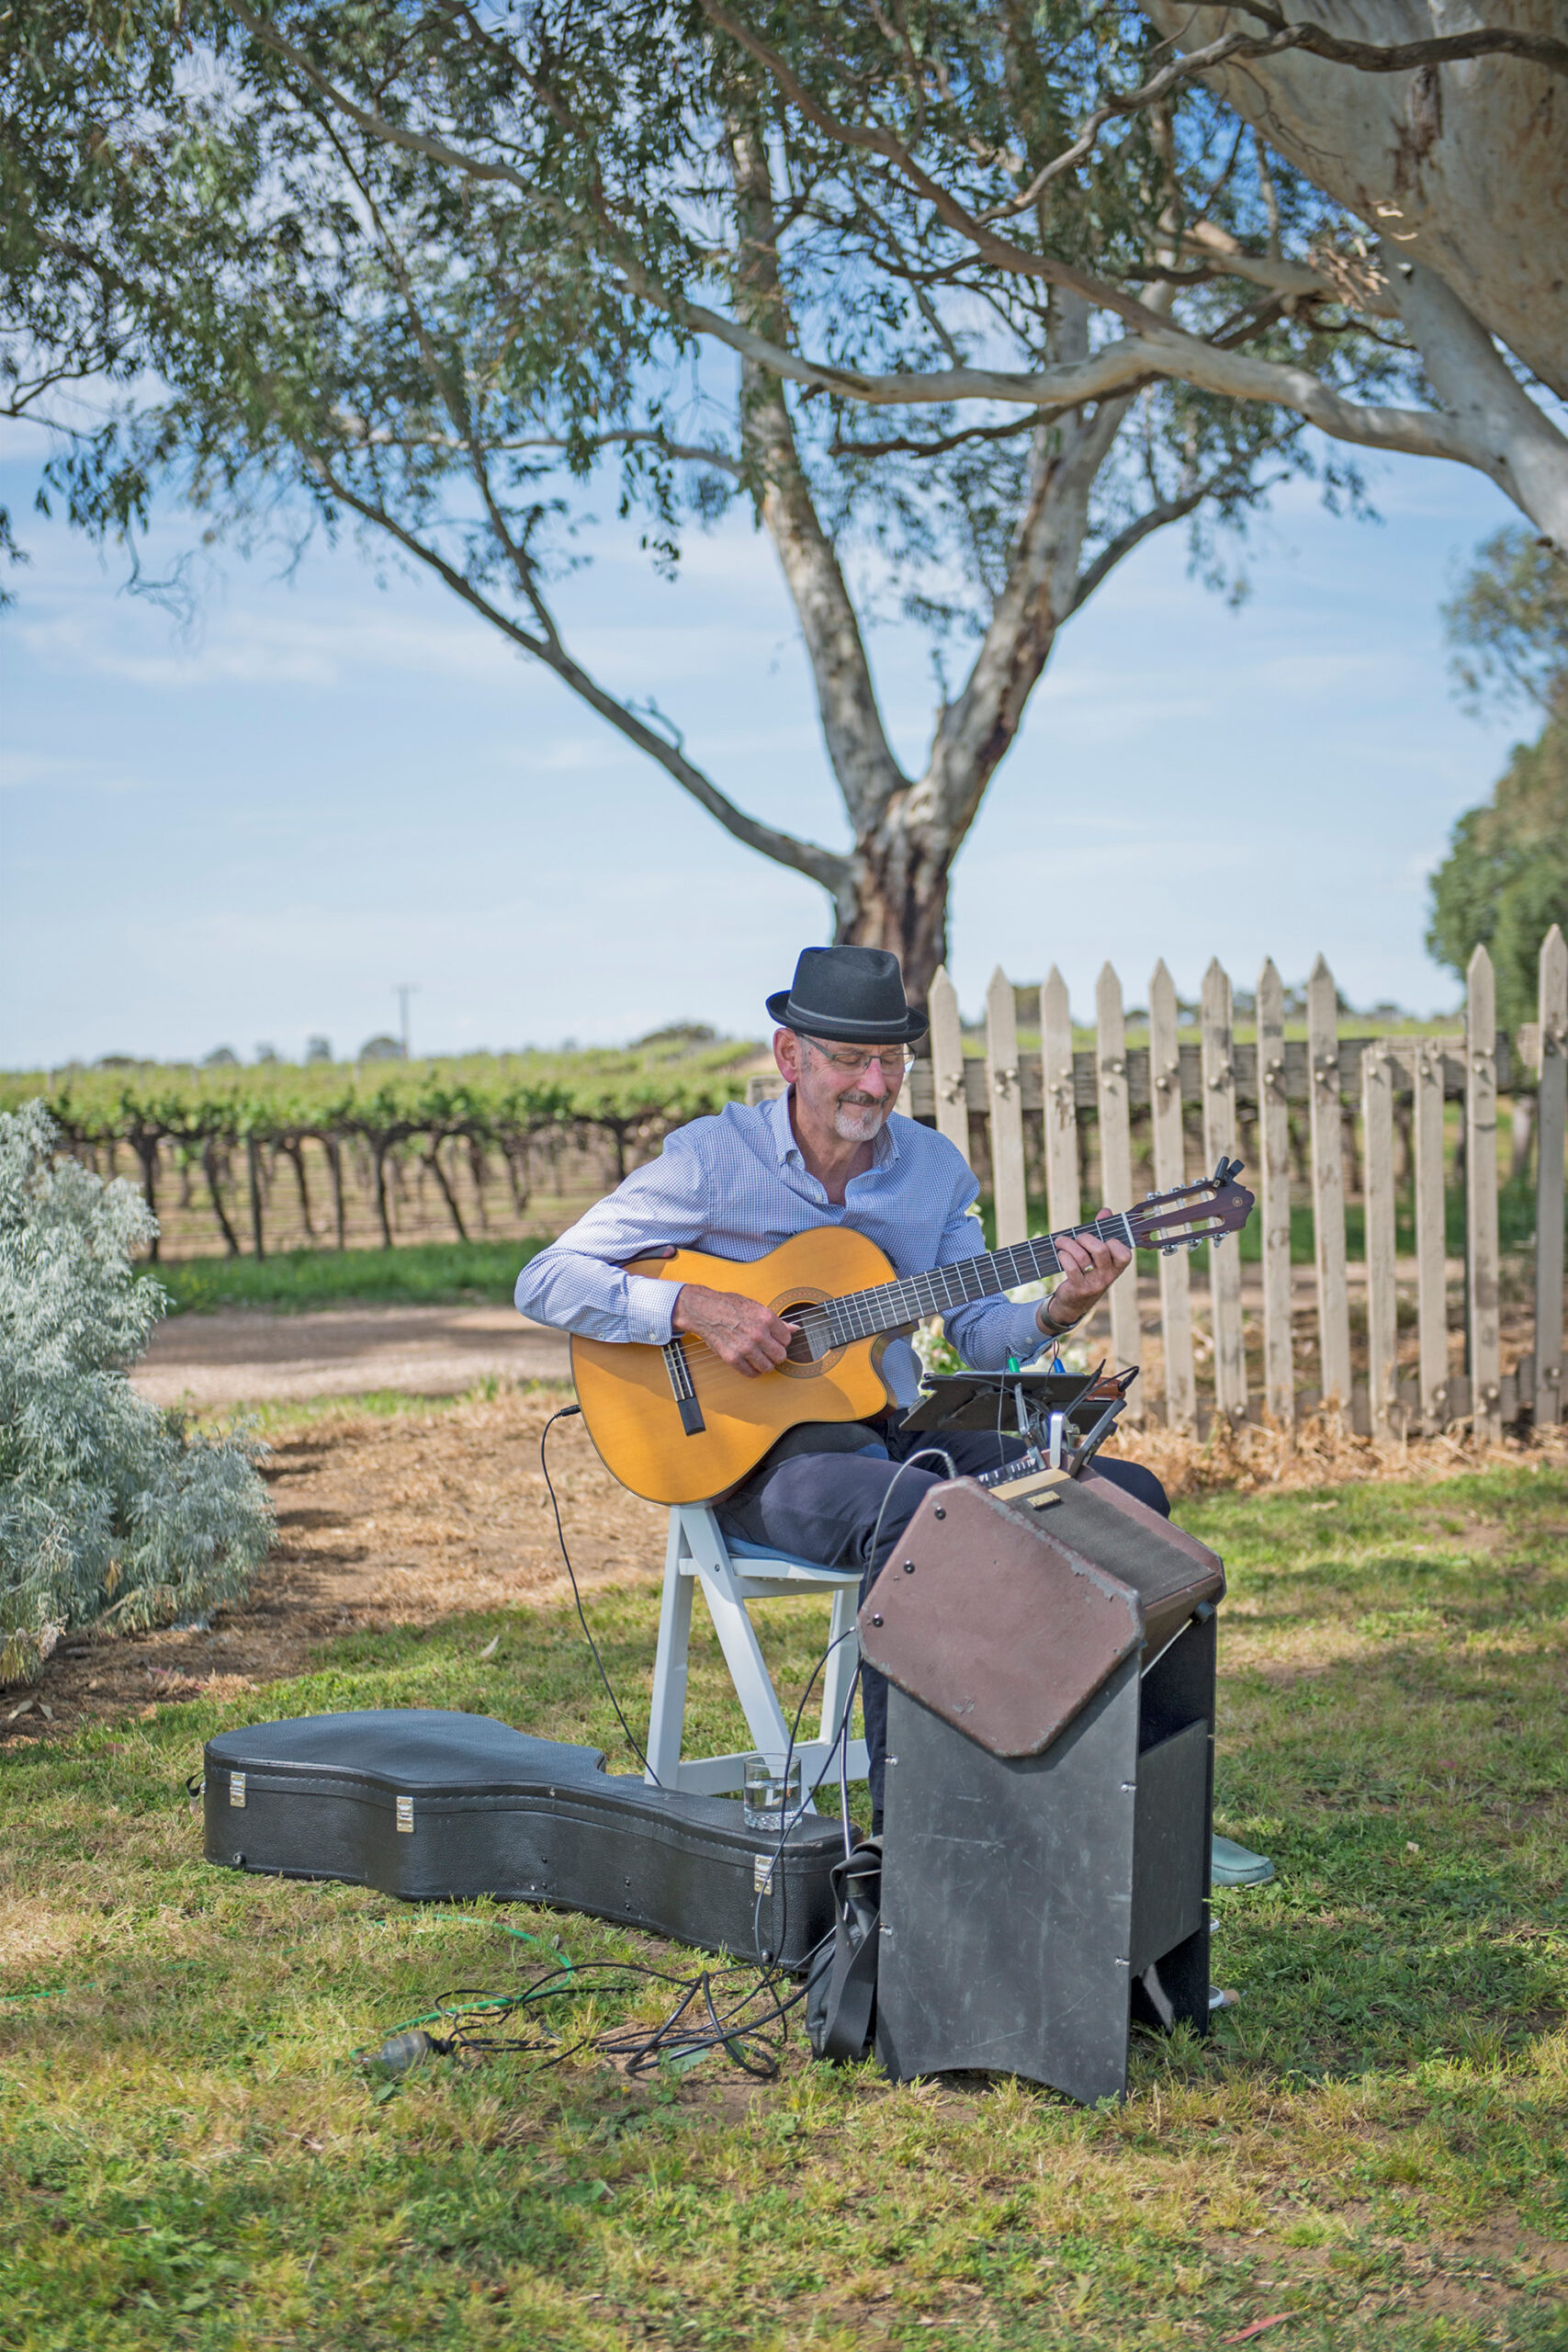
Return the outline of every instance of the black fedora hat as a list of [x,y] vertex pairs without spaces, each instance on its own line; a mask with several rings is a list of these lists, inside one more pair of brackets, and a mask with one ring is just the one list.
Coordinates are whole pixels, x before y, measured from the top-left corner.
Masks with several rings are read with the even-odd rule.
[[765,1000],[770,1016],[780,1025],[813,1037],[878,1047],[913,1042],[930,1027],[926,1015],[908,1005],[897,957],[888,951],[850,945],[807,949],[800,953],[791,989],[774,993]]

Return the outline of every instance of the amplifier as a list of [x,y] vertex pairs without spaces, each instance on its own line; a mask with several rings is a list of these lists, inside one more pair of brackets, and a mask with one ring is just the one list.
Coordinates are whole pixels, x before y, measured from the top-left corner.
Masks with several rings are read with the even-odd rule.
[[1090,2103],[1125,2091],[1131,2025],[1208,2027],[1208,1905],[1216,1607],[1224,1587],[1217,1555],[1111,1484],[1024,1476],[1010,1491],[962,1479],[929,1489],[861,1607],[863,1653],[890,1683],[876,2025],[876,2054],[894,2079],[969,2069],[1019,2074]]
[[839,1820],[808,1814],[793,1826],[777,1860],[778,1834],[748,1828],[740,1801],[662,1791],[637,1777],[607,1774],[602,1751],[532,1737],[491,1718],[446,1711],[389,1710],[321,1715],[260,1724],[219,1735],[205,1747],[205,1856],[210,1863],[264,1873],[360,1883],[407,1901],[459,1902],[484,1895],[584,1912],[739,1959],[760,1958],[754,1922],[760,1916],[761,1941],[788,1969],[798,1969],[834,1921],[829,1872],[843,1852]]

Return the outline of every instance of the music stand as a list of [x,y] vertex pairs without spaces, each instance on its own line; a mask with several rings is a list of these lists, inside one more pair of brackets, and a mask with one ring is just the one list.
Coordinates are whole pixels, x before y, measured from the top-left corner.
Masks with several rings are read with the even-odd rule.
[[930,1376],[928,1391],[904,1418],[899,1430],[939,1436],[943,1431],[993,1432],[1023,1437],[1055,1468],[1068,1449],[1067,1430],[1077,1432],[1070,1467],[1079,1471],[1105,1437],[1122,1408],[1136,1369],[1131,1368],[1107,1379],[1102,1365],[1087,1375],[1029,1369],[998,1373],[973,1371]]

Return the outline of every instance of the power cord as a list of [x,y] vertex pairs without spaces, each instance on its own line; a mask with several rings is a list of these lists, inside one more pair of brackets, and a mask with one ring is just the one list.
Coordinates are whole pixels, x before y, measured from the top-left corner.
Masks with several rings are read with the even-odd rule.
[[[850,1836],[847,1774],[848,1733],[861,1673],[857,1666],[832,1744],[815,1781],[802,1801],[801,1812],[820,1788],[835,1752],[838,1756],[841,1825],[846,1860],[852,1850]],[[888,1505],[905,1471],[924,1460],[941,1460],[952,1479],[956,1474],[948,1450],[933,1446],[918,1449],[899,1464],[885,1492],[873,1530],[867,1555],[869,1565],[874,1558]],[[792,1724],[783,1770],[783,1786],[787,1793],[789,1768],[806,1703],[832,1651],[856,1630],[852,1627],[829,1643],[816,1664],[799,1700]],[[793,1824],[787,1817],[762,1884],[759,1887],[753,1911],[753,1941],[768,1965],[773,1965],[773,1955],[762,1947],[761,1930],[761,1902],[772,1884]],[[780,1876],[782,1910],[777,1933],[781,1946],[787,1928],[787,1883]]]
[[[563,1951],[557,1964],[546,1969],[520,1991],[496,1993],[462,1985],[439,1995],[431,2008],[396,2027],[378,2048],[355,2051],[355,2062],[388,2075],[402,2074],[429,2055],[481,2057],[510,2052],[545,2053],[531,2073],[542,2072],[587,2049],[621,2061],[632,2078],[662,2063],[689,2064],[722,2046],[743,2070],[761,2081],[776,2078],[780,2064],[767,2038],[770,2028],[779,2026],[779,2052],[787,2048],[787,2016],[806,1997],[804,1985],[779,1998],[780,1972],[770,1965],[748,1989],[729,1994],[724,1981],[754,1973],[745,1963],[703,1970],[689,1977],[637,1962],[573,1962]],[[496,2030],[529,2014],[544,2002],[581,1995],[631,1991],[640,1980],[680,1987],[681,1998],[657,2027],[615,2027],[563,2043],[558,2033],[510,2035]],[[543,1941],[505,1927],[502,1931],[528,1941]],[[434,2024],[448,2029],[438,2034],[424,2030]]]
[[[795,1821],[785,1809],[782,1829],[755,1898],[752,1938],[763,1963],[756,1984],[720,2013],[712,1988],[721,1978],[750,1972],[737,1966],[683,1978],[642,1963],[582,1963],[575,1972],[569,1957],[517,1995],[491,1995],[459,1987],[439,1997],[434,2008],[394,2030],[376,2053],[355,2052],[360,2061],[398,2072],[425,2054],[545,2050],[550,2042],[477,2033],[463,2021],[471,2017],[498,2026],[536,2002],[592,1989],[581,1981],[584,1969],[621,1969],[624,1974],[680,1985],[682,1996],[666,2019],[649,2034],[611,2030],[558,2050],[542,2063],[549,2066],[587,2047],[623,2060],[633,2076],[662,2060],[690,2059],[722,2045],[744,2070],[763,2080],[777,2076],[778,2064],[759,2039],[768,2026],[779,2024],[782,2050],[788,2038],[783,2022],[806,1996],[804,1984],[782,2001],[773,1990],[784,1976],[773,1951],[762,1946],[761,1904],[777,1879],[782,1905],[777,1932],[780,1946],[787,1930],[787,1883],[779,1869]],[[547,1462],[547,1437],[557,1421],[581,1414],[574,1403],[552,1412],[540,1433],[540,1463],[579,1622],[621,1730],[653,1785],[661,1787],[624,1714],[585,1613]],[[847,1774],[848,1735],[861,1677],[857,1665],[835,1734],[802,1807],[817,1795],[836,1757],[839,1769],[840,1815],[846,1858],[851,1852]],[[899,1464],[882,1498],[867,1554],[874,1562],[889,1503],[905,1471],[926,1460],[941,1461],[951,1479],[956,1475],[948,1451],[937,1446],[919,1449]],[[854,1632],[852,1627],[829,1642],[812,1669],[794,1713],[783,1770],[784,1791],[806,1704],[832,1652]],[[707,2027],[682,2029],[682,2019],[700,1997]],[[449,2023],[452,2032],[435,2037],[423,2030],[432,2023]],[[829,1937],[824,1936],[803,1962],[803,1973]],[[772,1995],[761,2014],[748,2014]]]
[[558,1419],[581,1415],[581,1406],[575,1403],[557,1409],[547,1419],[541,1433],[540,1451],[541,1468],[550,1499],[560,1552],[570,1581],[577,1614],[601,1680],[627,1742],[654,1786],[662,1786],[649,1764],[646,1753],[632,1732],[612,1686],[600,1652],[585,1615],[581,1597],[564,1535],[559,1505],[548,1469],[546,1449],[548,1433]]

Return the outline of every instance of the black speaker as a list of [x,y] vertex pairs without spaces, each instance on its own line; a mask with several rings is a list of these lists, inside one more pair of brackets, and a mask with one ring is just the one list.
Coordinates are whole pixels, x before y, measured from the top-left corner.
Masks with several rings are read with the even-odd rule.
[[1010,1498],[960,1479],[929,1492],[863,1604],[859,1623],[864,1657],[888,1678],[890,1688],[875,2050],[895,2080],[955,2069],[1008,2072],[1055,2087],[1086,2103],[1124,2093],[1131,2023],[1207,2025],[1215,1623],[1224,1568],[1214,1554],[1107,1482],[1057,1481]]

